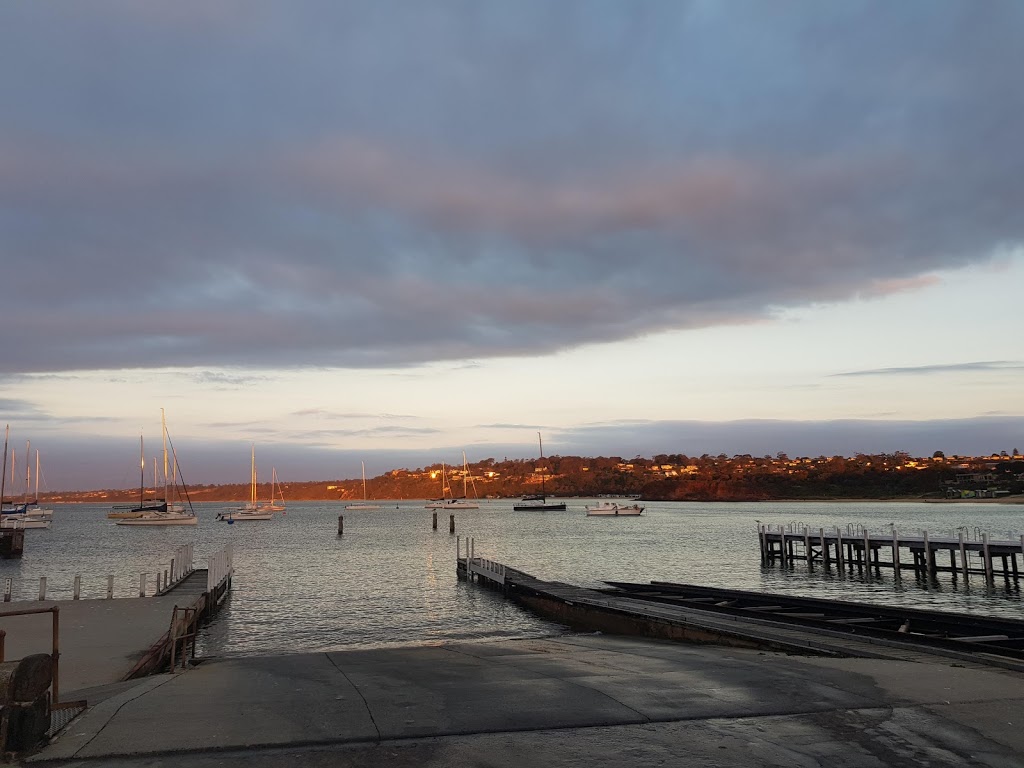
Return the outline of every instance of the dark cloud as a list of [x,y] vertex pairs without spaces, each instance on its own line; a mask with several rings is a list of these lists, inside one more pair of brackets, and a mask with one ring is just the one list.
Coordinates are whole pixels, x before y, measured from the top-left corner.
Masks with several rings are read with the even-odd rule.
[[832,375],[838,377],[882,376],[897,375],[922,375],[967,372],[1019,371],[1024,369],[1024,364],[1017,361],[985,361],[954,364],[940,364],[917,366],[895,367],[846,372]]
[[[763,4],[524,2],[505,4],[333,2],[178,4],[172,9],[145,8],[120,0],[86,0],[74,4],[8,3],[0,7],[0,46],[17,66],[0,69],[5,128],[0,141],[0,259],[4,279],[5,321],[0,327],[0,372],[183,366],[393,366],[425,361],[539,353],[662,330],[752,321],[778,307],[914,288],[934,270],[976,263],[1024,241],[1023,102],[1019,97],[1024,7],[1017,2],[794,3],[781,9]],[[246,379],[232,376],[222,386],[245,386]]]

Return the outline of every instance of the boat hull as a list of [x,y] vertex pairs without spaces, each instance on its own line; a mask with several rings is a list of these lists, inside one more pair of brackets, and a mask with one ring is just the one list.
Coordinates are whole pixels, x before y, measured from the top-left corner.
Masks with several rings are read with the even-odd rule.
[[7,529],[46,529],[50,528],[51,521],[47,519],[40,519],[16,518],[6,514],[0,523],[0,528]]
[[525,503],[518,504],[513,504],[513,511],[566,511],[566,503],[554,503],[550,504],[546,503],[541,504]]
[[274,516],[272,512],[229,512],[227,513],[218,514],[217,519],[226,522],[260,521],[261,520],[271,520]]
[[169,516],[152,517],[142,516],[137,518],[127,519],[120,519],[116,521],[116,525],[137,526],[158,526],[181,525],[194,525],[198,524],[198,519],[194,516]]

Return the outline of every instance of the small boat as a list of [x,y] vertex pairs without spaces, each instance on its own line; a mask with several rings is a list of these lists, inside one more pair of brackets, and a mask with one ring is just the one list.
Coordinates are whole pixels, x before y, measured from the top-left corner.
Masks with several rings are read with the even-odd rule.
[[216,520],[223,521],[232,524],[237,521],[250,521],[269,520],[273,519],[274,515],[273,511],[249,510],[230,510],[216,514]]
[[272,469],[271,493],[269,501],[258,506],[260,510],[275,512],[286,512],[286,507],[283,492],[277,478],[276,467]]
[[[525,495],[520,502],[513,505],[513,511],[562,511],[566,510],[566,504],[562,502],[547,503],[545,491],[544,493],[546,471],[541,473],[541,494]],[[543,461],[543,446],[540,432],[538,432],[538,437],[540,456],[540,460]]]
[[365,462],[361,461],[362,477],[363,500],[364,501],[346,505],[345,509],[350,510],[371,510],[380,509],[379,505],[369,503],[367,495],[365,472]]
[[50,528],[51,520],[44,518],[31,518],[24,515],[10,514],[5,514],[0,520],[0,528],[5,529],[46,529]]
[[594,505],[589,505],[585,507],[587,516],[639,516],[645,509],[637,504],[627,505],[621,505],[617,503],[604,501]]
[[[140,500],[138,504],[127,507],[121,505],[114,507],[107,517],[116,520],[116,525],[141,526],[198,525],[198,519],[191,507],[191,502],[187,501],[188,511],[181,502],[168,503],[168,481],[171,476],[168,470],[169,456],[173,457],[174,477],[179,478],[176,453],[172,450],[168,453],[169,438],[163,409],[161,407],[161,423],[163,443],[163,455],[164,499],[145,499],[145,460],[143,440],[140,435]],[[187,490],[182,482],[182,489],[187,500]]]
[[146,512],[138,517],[127,519],[120,519],[116,521],[116,525],[137,526],[198,525],[198,519],[194,514],[167,512]]
[[546,497],[542,494],[524,496],[521,501],[513,505],[513,511],[562,511],[566,510],[566,504],[562,502],[547,503]]

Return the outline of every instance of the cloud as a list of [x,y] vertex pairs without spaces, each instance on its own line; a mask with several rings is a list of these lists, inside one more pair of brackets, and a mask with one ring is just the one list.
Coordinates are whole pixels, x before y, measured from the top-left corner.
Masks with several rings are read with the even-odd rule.
[[905,375],[925,375],[955,373],[1015,371],[1024,370],[1024,363],[1017,361],[980,361],[954,364],[938,364],[918,366],[895,367],[854,371],[832,374],[833,377],[855,377]]
[[[800,4],[783,14],[758,3],[612,5],[530,2],[467,9],[456,1],[397,9],[373,2],[222,5],[179,2],[172,11],[139,10],[120,0],[62,9],[35,3],[0,6],[0,45],[20,67],[0,71],[6,110],[0,149],[0,256],[5,288],[5,321],[0,328],[0,373],[180,367],[378,367],[544,353],[655,332],[770,319],[778,308],[919,289],[942,270],[983,262],[1024,242],[1024,176],[1016,162],[1024,119],[1016,75],[1024,66],[1017,33],[1024,23],[1020,4]],[[237,372],[217,383],[229,388],[249,383]]]

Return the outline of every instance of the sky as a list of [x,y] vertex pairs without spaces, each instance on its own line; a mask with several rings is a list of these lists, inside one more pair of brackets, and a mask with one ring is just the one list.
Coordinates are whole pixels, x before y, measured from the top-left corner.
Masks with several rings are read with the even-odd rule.
[[1023,5],[1015,0],[870,2],[657,0],[345,1],[135,3],[125,0],[0,4],[0,280],[0,417],[22,462],[29,439],[50,489],[129,487],[136,481],[140,432],[150,453],[159,450],[161,407],[187,482],[245,482],[253,443],[264,474],[272,465],[284,481],[348,478],[438,462],[537,457],[540,431],[546,455],[652,456],[658,453],[824,455],[887,452],[979,454],[1024,447],[1024,156]]

